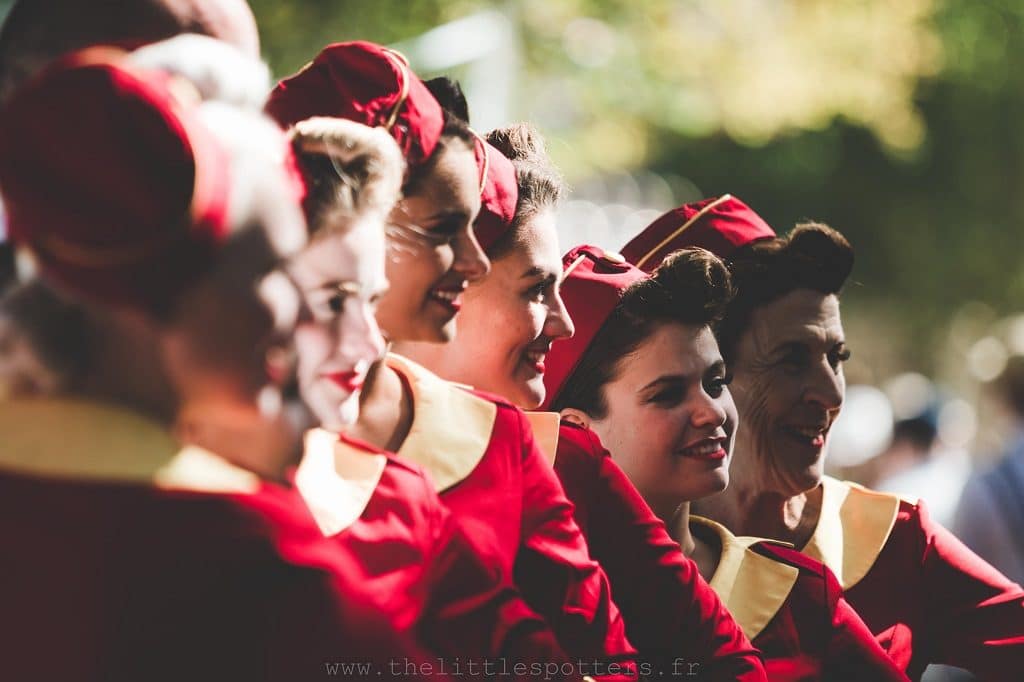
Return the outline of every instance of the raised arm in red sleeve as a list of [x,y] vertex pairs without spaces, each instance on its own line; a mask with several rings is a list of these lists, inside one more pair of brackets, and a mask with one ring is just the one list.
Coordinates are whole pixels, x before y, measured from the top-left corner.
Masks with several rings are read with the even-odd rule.
[[769,679],[787,679],[845,681],[853,682],[863,680],[905,682],[907,677],[886,654],[863,621],[843,597],[842,589],[834,575],[828,568],[793,549],[771,542],[759,542],[750,546],[751,550],[776,562],[795,567],[799,572],[785,602],[772,619],[753,640],[764,652]]
[[847,598],[860,614],[892,658],[915,680],[929,663],[943,663],[967,669],[986,680],[1017,680],[1024,669],[1024,591],[975,554],[943,527],[931,520],[923,501],[915,505],[901,500],[894,526],[868,575],[847,590]]
[[659,671],[667,675],[689,670],[692,662],[704,679],[762,680],[765,675],[760,653],[754,648],[691,561],[680,550],[638,492],[591,431],[563,422],[560,429],[554,468],[575,508],[575,518],[584,532],[592,555],[609,575],[616,603],[623,613],[630,641],[638,648],[642,660],[656,677]]

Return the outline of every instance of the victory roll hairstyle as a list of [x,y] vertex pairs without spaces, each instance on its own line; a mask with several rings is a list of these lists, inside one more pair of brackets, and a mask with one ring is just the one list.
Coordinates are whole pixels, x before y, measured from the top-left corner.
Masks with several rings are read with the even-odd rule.
[[623,359],[631,354],[663,324],[705,325],[715,326],[723,316],[733,292],[729,272],[720,259],[704,249],[681,249],[668,257],[650,277],[636,282],[624,291],[620,301],[598,333],[551,408],[556,411],[568,408],[578,409],[598,420],[608,415],[604,387],[616,379]]

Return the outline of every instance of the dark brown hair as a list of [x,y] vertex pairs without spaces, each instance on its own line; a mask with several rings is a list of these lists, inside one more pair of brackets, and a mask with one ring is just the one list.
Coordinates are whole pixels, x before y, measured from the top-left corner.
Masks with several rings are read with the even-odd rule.
[[[17,331],[24,335],[33,351],[43,365],[60,377],[65,386],[74,385],[88,364],[91,353],[89,326],[81,306],[68,300],[37,278],[24,283],[14,284],[0,297],[0,316],[8,319]],[[0,343],[0,354],[8,353],[8,349]]]
[[431,173],[444,147],[454,141],[460,142],[471,149],[475,147],[476,137],[469,126],[468,104],[459,84],[455,81],[446,77],[437,77],[423,82],[441,106],[443,115],[443,125],[440,141],[430,157],[419,165],[410,167],[407,177],[402,189],[405,195],[414,194],[422,180]]
[[826,294],[838,294],[851,273],[854,262],[853,248],[842,234],[821,222],[799,223],[788,235],[751,243],[734,253],[728,262],[735,294],[718,329],[719,346],[727,363],[732,361],[737,343],[749,324],[751,316],[757,308],[772,302],[797,289],[807,289]]
[[581,410],[595,419],[602,419],[608,414],[603,388],[618,376],[622,359],[632,353],[663,324],[705,325],[714,326],[721,318],[732,295],[729,272],[723,262],[710,252],[699,248],[678,250],[667,257],[651,277],[637,282],[625,290],[620,301],[598,333],[552,406],[556,412],[569,407]]
[[513,162],[517,176],[518,198],[512,228],[498,239],[487,252],[490,259],[498,259],[512,250],[521,238],[521,227],[538,213],[557,204],[565,193],[565,185],[562,177],[548,157],[542,137],[532,126],[526,123],[520,123],[491,131],[487,136],[487,141]]

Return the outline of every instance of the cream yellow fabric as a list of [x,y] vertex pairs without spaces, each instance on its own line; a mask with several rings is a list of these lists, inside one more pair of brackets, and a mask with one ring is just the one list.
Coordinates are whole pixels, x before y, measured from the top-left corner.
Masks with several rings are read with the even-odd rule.
[[822,506],[819,521],[811,538],[802,551],[807,555],[827,565],[835,574],[844,590],[853,587],[868,573],[887,541],[896,519],[900,502],[899,496],[869,490],[858,485],[825,476],[822,481]]
[[526,412],[526,416],[533,432],[536,444],[549,463],[553,465],[556,457],[559,437],[560,419],[560,414],[556,412]]
[[0,408],[0,468],[16,473],[42,477],[114,482],[150,484],[163,488],[213,492],[252,492],[261,484],[258,477],[201,448],[179,446],[163,426],[152,419],[123,407],[71,398],[34,398],[2,401]]
[[753,537],[737,537],[721,524],[699,516],[691,516],[690,523],[710,528],[718,537],[721,545],[721,554],[718,566],[709,583],[738,623],[747,637],[752,640],[761,633],[786,601],[799,575],[799,569],[764,556],[750,549],[751,545],[765,540]]
[[497,413],[497,406],[442,379],[412,361],[390,352],[386,359],[388,366],[405,378],[411,389],[414,414],[410,432],[396,454],[421,466],[428,472],[438,491],[444,491],[466,478],[481,461],[489,445]]
[[387,461],[386,456],[368,451],[346,442],[341,441],[337,435],[322,429],[313,429],[306,434],[304,455],[295,477],[297,487],[323,534],[329,537],[342,532],[359,518],[369,503],[384,471]]

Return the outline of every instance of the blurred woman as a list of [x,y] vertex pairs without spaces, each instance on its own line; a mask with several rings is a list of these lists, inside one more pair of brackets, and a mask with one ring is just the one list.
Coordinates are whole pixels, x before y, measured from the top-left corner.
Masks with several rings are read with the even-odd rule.
[[776,542],[735,537],[719,524],[689,516],[690,501],[718,494],[729,484],[729,463],[738,418],[728,387],[730,379],[712,330],[731,294],[728,274],[722,262],[704,250],[682,251],[670,257],[652,277],[597,248],[584,246],[568,252],[563,293],[570,313],[587,319],[591,325],[575,344],[555,343],[550,354],[552,404],[568,421],[593,430],[592,443],[600,449],[599,437],[687,555],[693,560],[765,658],[768,679],[877,680],[904,679],[845,600],[833,575],[823,566]]
[[[5,678],[62,677],[78,679],[303,679],[323,676],[322,661],[349,659],[383,667],[395,654],[422,660],[418,648],[350,584],[287,478],[311,416],[295,392],[290,357],[293,330],[303,315],[300,293],[279,268],[307,242],[294,185],[282,167],[285,142],[274,126],[251,112],[180,97],[195,91],[168,72],[146,71],[117,49],[95,48],[69,56],[15,96],[0,124],[0,179],[12,239],[31,253],[45,282],[77,305],[74,324],[87,342],[70,361],[76,380],[49,393],[4,401],[0,411],[0,526],[8,546],[1,589]],[[175,437],[201,447],[181,448]]]
[[831,568],[850,602],[900,669],[916,680],[930,662],[964,667],[987,679],[1016,679],[1024,663],[1024,592],[929,518],[926,506],[823,476],[823,460],[830,428],[841,410],[845,385],[843,366],[849,355],[839,309],[839,292],[852,270],[854,252],[844,236],[818,223],[800,225],[785,237],[778,237],[747,207],[729,195],[676,209],[654,223],[625,248],[631,260],[651,270],[669,249],[696,244],[717,249],[728,261],[736,291],[718,332],[722,353],[735,377],[732,389],[743,425],[737,438],[732,483],[723,494],[699,502],[695,510],[739,534],[756,534],[788,542]]
[[[492,213],[479,216],[476,229],[493,267],[487,278],[467,290],[455,337],[448,345],[401,343],[395,348],[447,379],[501,395],[525,409],[535,409],[545,400],[545,359],[553,344],[570,343],[574,328],[560,296],[561,264],[555,221],[557,205],[564,192],[563,182],[547,157],[540,136],[526,124],[490,132],[487,139],[514,163],[516,186],[503,191],[519,197],[513,213],[507,218]],[[640,497],[587,432],[568,424],[549,423],[536,414],[534,421],[538,433],[548,432],[557,442],[552,452],[556,472],[574,508],[574,517],[585,534],[592,557],[605,568],[626,623],[628,636],[651,668],[646,674],[679,674],[683,660],[700,668],[702,675],[747,679],[762,676],[759,658],[719,601]],[[586,330],[592,322],[584,317],[578,323]],[[508,223],[502,231],[493,226]]]
[[[357,423],[346,430],[341,442],[363,442],[425,468],[482,562],[511,577],[528,604],[544,617],[565,653],[586,666],[575,671],[607,677],[634,677],[636,666],[604,574],[587,555],[585,542],[573,521],[571,507],[534,442],[525,416],[507,402],[457,387],[398,355],[390,354],[365,378]],[[390,285],[377,304],[376,319],[387,340],[441,343],[451,338],[466,286],[486,275],[489,265],[470,229],[481,203],[481,177],[502,160],[496,152],[484,148],[462,122],[444,110],[398,54],[367,42],[330,45],[306,68],[277,86],[267,108],[284,125],[300,115],[348,119],[387,130],[398,143],[408,166],[401,200],[389,216],[387,278]],[[328,178],[334,170],[323,166],[319,176]]]

